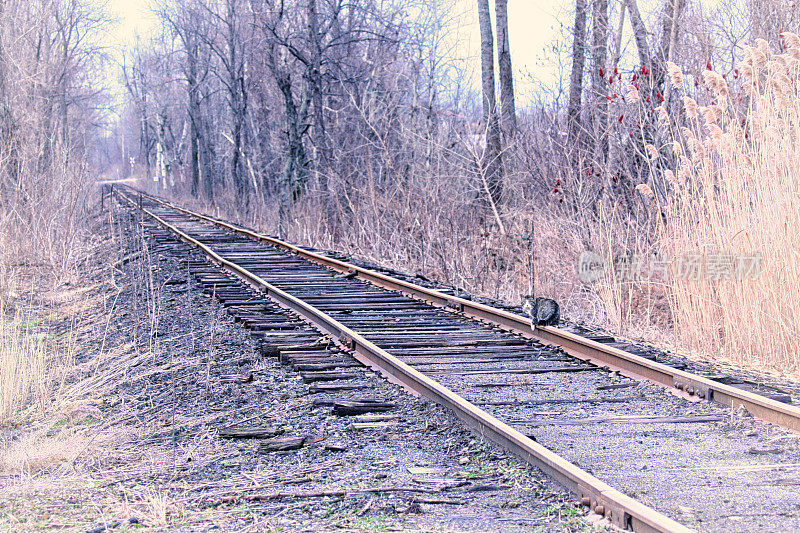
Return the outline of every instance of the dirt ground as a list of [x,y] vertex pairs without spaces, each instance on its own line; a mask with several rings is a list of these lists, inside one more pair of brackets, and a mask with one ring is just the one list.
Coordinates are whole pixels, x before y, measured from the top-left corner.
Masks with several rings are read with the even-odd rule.
[[[317,395],[289,366],[259,352],[260,340],[235,321],[216,300],[201,292],[187,271],[187,253],[176,253],[143,238],[135,226],[123,225],[105,216],[99,226],[108,236],[80,286],[65,286],[54,292],[28,295],[29,312],[38,325],[35,333],[48,336],[60,349],[64,372],[51,386],[53,402],[37,416],[0,429],[0,529],[11,531],[55,530],[84,531],[168,530],[173,531],[324,531],[333,530],[516,531],[570,531],[596,528],[571,502],[572,498],[542,475],[465,431],[457,419],[438,406],[410,395],[372,373],[357,369],[374,388]],[[363,399],[366,395],[394,405],[392,412],[379,420],[335,415],[329,403],[336,399]],[[282,438],[303,438],[302,448],[284,451],[265,451],[263,444],[275,439],[242,439],[219,436],[231,428],[270,428]]]

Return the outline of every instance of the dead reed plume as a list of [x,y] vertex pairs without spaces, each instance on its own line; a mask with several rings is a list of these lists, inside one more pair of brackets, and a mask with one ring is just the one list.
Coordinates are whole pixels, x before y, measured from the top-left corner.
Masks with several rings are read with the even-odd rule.
[[[796,375],[800,364],[800,161],[800,84],[800,40],[795,34],[783,33],[786,53],[772,54],[767,42],[759,39],[754,47],[746,47],[746,58],[739,67],[746,106],[744,113],[736,113],[734,87],[713,70],[703,74],[716,103],[700,107],[692,98],[684,97],[684,109],[688,123],[674,148],[679,164],[676,172],[666,174],[675,189],[667,208],[668,215],[663,238],[673,257],[686,257],[695,269],[673,276],[669,288],[669,300],[679,343],[693,352],[711,355],[718,354],[737,363]],[[673,76],[677,88],[682,78]]]

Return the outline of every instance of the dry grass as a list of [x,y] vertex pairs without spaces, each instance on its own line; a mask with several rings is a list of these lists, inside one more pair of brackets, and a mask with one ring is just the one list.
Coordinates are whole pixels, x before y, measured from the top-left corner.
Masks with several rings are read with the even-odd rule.
[[51,373],[48,363],[44,333],[34,324],[24,321],[19,313],[9,319],[5,317],[4,309],[0,305],[0,425],[7,423],[13,419],[18,419],[34,411],[41,413],[45,410],[50,396],[51,382]]
[[[716,73],[708,70],[704,76],[718,104],[696,109],[693,100],[685,99],[689,127],[683,130],[683,142],[675,147],[681,162],[674,179],[675,196],[669,206],[668,222],[664,230],[664,239],[674,257],[699,256],[705,270],[698,277],[674,275],[670,287],[670,301],[678,339],[685,348],[703,354],[719,354],[737,363],[796,375],[800,366],[800,173],[800,86],[797,82],[800,71],[800,39],[792,34],[784,34],[787,53],[773,56],[764,40],[746,50],[747,59],[740,67],[744,92],[750,103],[743,117],[735,112],[736,89]],[[760,264],[752,261],[749,257],[760,257]]]
[[46,469],[74,461],[87,448],[88,440],[86,436],[76,432],[71,428],[62,431],[52,432],[53,425],[47,425],[24,435],[18,440],[3,448],[0,454],[0,474],[4,477],[14,476],[19,480],[28,479]]
[[18,426],[44,419],[59,412],[70,411],[89,398],[103,376],[97,376],[94,371],[99,363],[114,354],[100,352],[80,366],[75,363],[78,353],[82,348],[80,340],[91,333],[96,333],[97,309],[102,299],[109,299],[101,289],[88,286],[28,295],[30,301],[18,303],[14,312],[8,312],[0,301],[0,426]]

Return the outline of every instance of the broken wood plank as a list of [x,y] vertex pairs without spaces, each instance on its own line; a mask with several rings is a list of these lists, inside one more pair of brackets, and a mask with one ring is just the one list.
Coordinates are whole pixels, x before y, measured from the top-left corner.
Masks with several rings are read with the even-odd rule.
[[267,357],[273,357],[278,358],[281,354],[281,350],[277,347],[273,345],[265,343],[262,343],[259,347],[259,352],[262,356]]
[[468,503],[464,500],[441,499],[431,498],[423,498],[415,497],[410,500],[413,503],[427,504],[436,505],[465,505]]
[[357,422],[381,422],[400,419],[400,415],[395,414],[389,415],[382,415],[365,414],[361,415],[357,415],[356,418]]
[[292,367],[299,372],[314,372],[319,371],[334,370],[338,368],[350,368],[364,366],[359,363],[351,361],[340,361],[342,362],[318,363],[303,363],[299,364],[292,361]]
[[117,269],[129,262],[133,260],[138,259],[142,254],[142,250],[131,254],[115,262],[112,266],[113,268]]
[[612,390],[626,388],[635,386],[639,384],[639,382],[634,381],[630,382],[608,385],[603,386],[599,386],[595,389],[600,390]]
[[[382,403],[384,399],[373,397],[363,397],[361,398],[357,398],[350,400],[345,400],[338,398],[318,398],[313,400],[312,405],[315,406],[333,406],[336,402],[345,401],[354,401],[362,403]],[[330,385],[327,383],[323,383],[319,386],[326,385]]]
[[282,428],[272,427],[232,427],[219,430],[219,436],[225,438],[245,439],[252,438],[256,438],[265,439],[274,437],[283,434],[284,430]]
[[370,402],[348,401],[335,401],[333,407],[333,412],[338,416],[352,416],[366,413],[385,412],[394,409],[395,404],[390,403]]
[[258,453],[266,453],[280,451],[296,450],[302,447],[306,440],[306,436],[289,436],[291,437],[274,438],[265,442],[261,443],[258,449]]
[[343,497],[351,495],[379,493],[397,493],[410,492],[434,494],[441,491],[437,489],[433,489],[421,487],[402,487],[377,487],[356,489],[323,491],[313,492],[279,492],[250,495],[245,495],[239,494],[221,501],[232,501],[238,499],[243,499],[251,501],[316,498],[335,497]]

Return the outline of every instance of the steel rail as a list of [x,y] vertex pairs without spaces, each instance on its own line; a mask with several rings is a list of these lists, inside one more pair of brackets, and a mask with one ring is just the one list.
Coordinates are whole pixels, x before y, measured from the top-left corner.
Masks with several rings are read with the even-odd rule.
[[[127,194],[116,192],[118,197],[123,199],[182,240],[201,250],[210,261],[247,283],[256,290],[303,317],[329,336],[341,346],[353,353],[356,359],[406,388],[452,410],[467,426],[483,438],[489,439],[533,466],[538,467],[580,498],[581,504],[604,516],[617,527],[644,532],[688,532],[692,530],[628,496],[566,460],[468,401],[448,388],[416,370],[317,308],[272,285],[252,272],[220,256],[213,249],[188,235],[132,199]],[[159,201],[166,207],[191,215],[195,214]]]
[[341,273],[348,273],[382,288],[395,291],[471,318],[484,321],[529,338],[545,343],[559,346],[567,353],[577,359],[618,371],[623,375],[635,379],[644,379],[662,386],[680,396],[691,399],[704,399],[732,408],[742,407],[760,420],[800,432],[800,408],[659,363],[648,359],[580,336],[553,326],[532,326],[530,318],[427,288],[319,254],[309,251],[276,238],[260,234],[180,207],[148,194],[140,193],[149,199],[162,205],[258,241],[264,242]]

